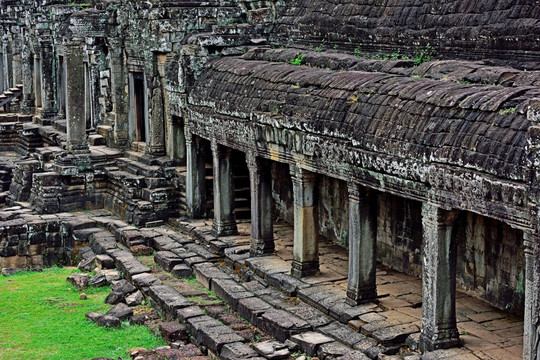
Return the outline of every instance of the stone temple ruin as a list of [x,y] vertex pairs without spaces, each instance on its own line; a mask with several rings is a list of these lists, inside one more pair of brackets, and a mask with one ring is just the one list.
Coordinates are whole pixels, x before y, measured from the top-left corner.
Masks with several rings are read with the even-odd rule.
[[[404,347],[427,359],[540,359],[540,4],[534,1],[512,0],[449,1],[189,0],[95,0],[91,2],[56,0],[0,0],[0,139],[1,162],[0,268],[23,268],[77,263],[86,253],[110,255],[118,268],[173,320],[186,303],[168,289],[165,296],[153,287],[148,271],[125,248],[142,243],[167,252],[241,314],[282,342],[294,337],[307,353],[329,359],[398,358]],[[254,357],[241,342],[234,346],[224,340],[208,350],[225,359],[224,350],[236,349],[236,359]],[[280,297],[299,298],[305,312],[289,309]],[[434,49],[437,60],[424,62]]]

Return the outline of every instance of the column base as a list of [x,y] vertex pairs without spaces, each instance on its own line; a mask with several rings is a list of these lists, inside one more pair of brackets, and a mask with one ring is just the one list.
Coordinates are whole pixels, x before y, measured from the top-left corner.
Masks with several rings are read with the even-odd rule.
[[250,256],[261,256],[273,254],[275,249],[274,241],[275,240],[271,239],[264,240],[251,238],[250,249]]
[[225,222],[218,223],[214,221],[212,228],[212,235],[216,237],[221,237],[225,236],[238,235],[238,232],[236,222],[231,222],[223,223]]
[[455,327],[454,329],[441,330],[436,333],[423,329],[420,336],[419,347],[422,352],[433,351],[439,349],[445,349],[462,346],[458,331]]
[[369,287],[360,289],[352,288],[347,288],[347,294],[346,303],[349,305],[354,306],[369,302],[373,302],[376,301],[377,295],[376,285],[375,287]]
[[317,261],[300,262],[294,259],[292,263],[291,275],[298,279],[309,276],[317,274],[319,270],[319,262]]

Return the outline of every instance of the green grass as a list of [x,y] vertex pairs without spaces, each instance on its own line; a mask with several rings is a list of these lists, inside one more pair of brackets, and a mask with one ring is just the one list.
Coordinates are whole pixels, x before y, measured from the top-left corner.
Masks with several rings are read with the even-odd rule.
[[0,359],[10,360],[27,359],[46,359],[54,360],[87,359],[95,357],[129,358],[125,350],[137,347],[151,348],[164,345],[163,341],[155,336],[145,326],[131,326],[125,323],[119,329],[110,329],[99,327],[85,318],[85,313],[90,311],[105,312],[111,307],[103,302],[110,290],[108,287],[100,288],[90,288],[84,291],[88,296],[88,300],[80,300],[78,291],[66,283],[66,278],[78,269],[55,268],[46,270],[42,273],[23,272],[9,277],[0,277]]

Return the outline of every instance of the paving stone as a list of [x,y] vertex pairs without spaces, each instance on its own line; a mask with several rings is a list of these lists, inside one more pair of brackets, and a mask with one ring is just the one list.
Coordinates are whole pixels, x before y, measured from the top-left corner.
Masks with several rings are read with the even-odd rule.
[[359,318],[362,322],[367,323],[369,323],[375,321],[382,321],[386,319],[384,316],[378,313],[374,312],[368,312],[370,313],[363,314],[359,316]]
[[324,334],[351,347],[363,340],[365,336],[361,334],[356,332],[352,329],[345,325],[335,322],[317,329]]
[[203,310],[198,306],[187,306],[189,307],[182,308],[177,311],[177,316],[180,321],[185,322],[190,318],[195,317],[201,316],[205,314]]
[[171,271],[171,272],[175,277],[180,278],[190,278],[193,274],[193,272],[191,268],[185,264],[181,263],[182,264],[175,265]]
[[310,356],[316,356],[319,346],[326,343],[335,341],[331,338],[318,332],[308,331],[309,332],[304,332],[300,334],[295,335],[291,337],[291,341],[298,343],[302,349]]
[[185,326],[181,324],[176,321],[170,322],[164,322],[160,323],[158,327],[161,335],[166,342],[169,343],[176,341],[183,341],[188,340],[188,334]]
[[262,316],[261,326],[263,330],[272,335],[279,341],[284,341],[288,339],[293,335],[311,330],[311,326],[305,321],[296,316],[289,313],[283,310],[272,310],[264,313]]
[[332,319],[317,309],[316,309],[311,306],[304,303],[301,303],[296,306],[289,308],[286,310],[301,318],[310,324],[314,328],[320,327],[328,324],[332,322]]
[[140,256],[142,255],[146,256],[151,255],[154,253],[154,249],[151,247],[146,245],[140,244],[132,246],[129,248],[131,253],[136,256]]
[[151,244],[153,248],[159,251],[172,251],[172,250],[180,247],[181,246],[172,239],[166,236],[160,236],[152,239],[153,243]]
[[350,351],[350,352],[345,354],[345,355],[338,357],[337,360],[369,360],[370,358],[360,351]]
[[373,332],[372,336],[384,346],[399,344],[404,343],[407,337],[411,334],[419,332],[419,328],[413,324],[402,324],[390,327],[386,327],[379,330]]
[[166,285],[153,285],[149,287],[148,295],[162,313],[167,319],[173,319],[176,315],[178,309],[189,306],[192,304],[181,295],[177,291],[171,287]]
[[202,329],[205,328],[220,326],[222,325],[215,319],[206,315],[194,317],[187,319],[186,324],[191,335],[197,343],[202,344],[203,342],[203,336]]
[[336,341],[332,341],[321,345],[319,348],[317,355],[322,359],[331,358],[335,358],[346,354],[351,352],[351,348],[341,343]]
[[126,305],[127,304],[119,303],[111,308],[105,315],[108,315],[113,316],[121,320],[121,321],[127,319],[133,315],[133,310]]
[[289,349],[283,344],[279,342],[271,340],[273,341],[265,341],[254,344],[253,347],[260,355],[267,359],[272,360],[287,359],[290,354]]
[[225,344],[222,349],[219,355],[224,360],[232,360],[253,358],[253,357],[257,356],[257,352],[247,345],[241,342],[237,342],[233,343]]

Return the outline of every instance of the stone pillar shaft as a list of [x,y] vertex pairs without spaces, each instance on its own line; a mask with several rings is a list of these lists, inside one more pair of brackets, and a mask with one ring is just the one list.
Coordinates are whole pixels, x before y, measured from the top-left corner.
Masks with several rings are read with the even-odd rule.
[[151,86],[151,106],[149,120],[149,131],[150,135],[148,145],[146,148],[146,152],[150,155],[157,156],[161,156],[165,154],[165,123],[164,119],[165,115],[165,108],[164,104],[165,100],[164,91],[164,82],[165,70],[164,68],[166,56],[165,54],[160,54],[155,56],[154,63],[154,75]]
[[34,58],[30,50],[30,44],[23,44],[22,53],[22,73],[23,91],[23,95],[20,113],[26,115],[33,114],[35,106],[33,79],[33,74]]
[[[42,38],[40,41],[41,74],[42,78],[41,80],[42,96],[42,119],[49,119],[55,116],[56,112],[55,92],[55,65],[54,54],[51,39],[47,38]],[[83,61],[81,56],[81,66]],[[84,91],[84,81],[82,84]],[[82,47],[81,49],[81,55],[82,53]],[[39,92],[39,89],[35,90]]]
[[374,200],[375,196],[372,191],[353,183],[348,184],[349,194],[349,268],[347,298],[347,302],[352,305],[356,305],[366,302],[375,300],[377,296],[376,283],[376,230],[377,222],[376,204]]
[[126,80],[124,58],[122,44],[117,41],[112,41],[113,39],[109,37],[109,44],[111,68],[111,93],[113,101],[114,123],[115,123],[114,132],[114,140],[116,145],[120,147],[126,147],[128,143],[129,124],[128,115],[129,111],[128,106],[128,99],[125,88],[126,86]]
[[251,204],[251,241],[250,252],[252,256],[271,254],[274,252],[273,224],[272,212],[273,214],[272,189],[272,182],[270,164],[262,158],[257,158],[255,153],[247,153],[246,158],[249,170],[250,178]]
[[317,207],[314,199],[317,175],[316,174],[303,169],[298,166],[291,165],[291,173],[293,186],[294,208],[294,234],[293,257],[292,268],[291,273],[294,277],[299,278],[316,274],[319,270],[318,247],[318,228]]
[[65,45],[65,59],[67,87],[66,90],[67,97],[66,106],[67,132],[67,145],[70,152],[77,154],[89,152],[88,145],[86,139],[86,123],[84,114],[85,104],[84,81],[84,68],[82,47],[78,44]]
[[525,258],[525,300],[523,348],[523,360],[536,360],[540,358],[540,241],[539,237],[529,232],[524,232]]
[[195,140],[186,128],[187,175],[186,178],[186,201],[187,215],[192,219],[204,217],[206,210],[206,196],[205,173],[205,157],[204,148],[201,142],[201,138],[197,137]]
[[459,335],[456,324],[455,298],[456,294],[456,241],[453,235],[453,226],[458,214],[456,211],[447,211],[427,203],[423,203],[422,208],[423,242],[423,311],[422,328],[420,340],[420,346],[423,351],[431,351],[438,349],[454,347],[460,344]]
[[214,201],[214,219],[212,229],[213,234],[217,237],[223,236],[234,235],[238,233],[235,216],[235,211],[234,182],[232,165],[231,160],[231,150],[228,148],[219,144],[214,138],[211,143],[213,159],[213,179]]

